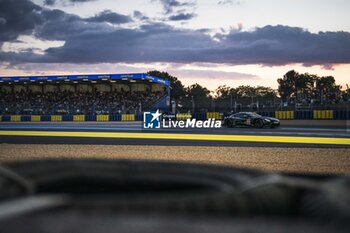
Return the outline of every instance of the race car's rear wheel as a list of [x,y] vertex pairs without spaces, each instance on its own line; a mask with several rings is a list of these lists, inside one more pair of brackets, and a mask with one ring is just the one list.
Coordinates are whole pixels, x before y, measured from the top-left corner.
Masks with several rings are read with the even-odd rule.
[[231,128],[234,127],[235,127],[235,122],[233,121],[227,121],[227,127]]
[[263,120],[259,119],[255,122],[254,126],[257,128],[262,128],[264,125]]

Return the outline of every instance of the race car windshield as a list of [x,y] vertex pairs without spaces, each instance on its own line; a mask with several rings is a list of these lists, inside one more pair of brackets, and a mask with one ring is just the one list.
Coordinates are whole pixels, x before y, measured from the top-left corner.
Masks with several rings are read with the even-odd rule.
[[248,113],[246,114],[252,117],[260,117],[262,116],[256,113]]

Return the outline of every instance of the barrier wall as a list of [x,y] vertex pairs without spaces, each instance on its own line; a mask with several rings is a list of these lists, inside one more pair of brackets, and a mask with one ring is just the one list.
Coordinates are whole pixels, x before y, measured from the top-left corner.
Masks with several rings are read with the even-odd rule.
[[192,118],[192,114],[186,113],[180,113],[176,114],[176,120],[184,120],[191,119]]
[[51,115],[50,118],[51,116],[51,121],[54,122],[61,122],[62,120],[62,115]]
[[[41,122],[39,121],[49,122],[76,121],[74,122],[95,121],[103,122],[112,121],[143,121],[143,114],[118,114],[116,115],[4,115],[0,116],[0,121],[5,122]],[[294,120],[292,119],[301,120],[310,120],[312,119],[317,120],[329,119],[341,120],[345,120],[350,119],[350,110],[315,110],[313,111],[282,111],[258,112],[258,114],[265,116],[271,117],[275,117],[279,119]],[[221,113],[217,112],[204,112],[200,113],[193,113],[195,114],[182,113],[176,114],[176,120],[185,120],[190,118],[194,118],[198,120],[215,119],[222,119]]]
[[80,122],[81,122],[85,121],[85,115],[73,115],[73,121]]
[[294,119],[294,111],[276,111],[275,113],[275,117],[279,119]]
[[221,117],[220,112],[207,112],[206,115],[207,119],[221,119]]
[[96,115],[96,121],[103,121],[101,122],[109,121],[109,115]]
[[20,122],[21,120],[21,116],[19,115],[11,115],[10,117],[10,121],[13,122]]
[[35,122],[40,122],[41,120],[41,116],[39,115],[31,115],[30,117],[30,121]]
[[135,121],[135,114],[122,114],[121,119],[123,121]]
[[333,114],[334,116],[333,110],[314,110],[313,113],[313,119],[333,119]]

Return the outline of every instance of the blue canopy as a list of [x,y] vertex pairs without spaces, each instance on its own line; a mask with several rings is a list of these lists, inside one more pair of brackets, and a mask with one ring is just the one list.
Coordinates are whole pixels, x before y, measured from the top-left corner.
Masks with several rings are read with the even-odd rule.
[[101,80],[101,81],[112,80],[143,80],[160,84],[164,85],[169,88],[169,81],[153,76],[143,73],[136,73],[134,74],[99,74],[77,75],[72,75],[38,76],[20,76],[4,77],[0,77],[0,83],[19,82],[24,82],[31,81],[29,82],[46,81],[88,81],[92,80],[96,81]]

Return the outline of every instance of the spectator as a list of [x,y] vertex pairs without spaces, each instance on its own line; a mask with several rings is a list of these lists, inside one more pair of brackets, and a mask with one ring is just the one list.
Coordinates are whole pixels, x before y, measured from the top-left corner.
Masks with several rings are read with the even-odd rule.
[[10,93],[5,91],[0,91],[0,115],[8,114],[33,115],[56,114],[64,115],[67,114],[109,114],[132,113],[137,113],[153,104],[164,95],[160,92],[153,93],[145,92],[127,92],[123,91],[119,92],[114,91],[110,92],[80,92],[58,91],[42,93],[34,93],[28,89],[28,91],[20,90],[22,91]]

